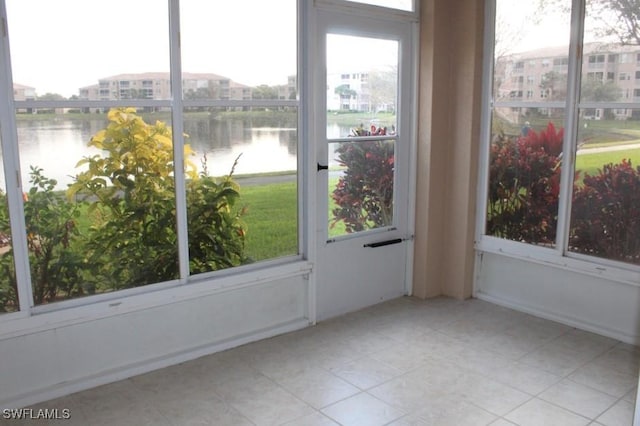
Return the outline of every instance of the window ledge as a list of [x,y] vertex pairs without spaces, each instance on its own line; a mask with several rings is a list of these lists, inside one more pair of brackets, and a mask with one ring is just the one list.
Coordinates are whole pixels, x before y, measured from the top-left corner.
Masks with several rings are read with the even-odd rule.
[[606,259],[590,258],[599,260],[600,262],[586,260],[587,256],[577,255],[573,257],[562,255],[557,249],[538,246],[486,236],[482,236],[475,244],[475,250],[480,253],[490,253],[517,259],[574,272],[629,285],[640,286],[640,267],[632,265],[626,265],[619,262],[607,261]]
[[[0,340],[41,332],[61,327],[129,313],[200,298],[212,295],[260,285],[278,280],[307,275],[312,272],[313,264],[305,260],[300,260],[289,263],[222,277],[210,277],[191,283],[166,287],[166,283],[158,285],[156,289],[151,288],[145,292],[132,295],[127,294],[106,299],[92,300],[86,299],[86,303],[80,305],[43,312],[34,312],[31,316],[18,312],[0,316]],[[84,299],[77,299],[77,303]]]

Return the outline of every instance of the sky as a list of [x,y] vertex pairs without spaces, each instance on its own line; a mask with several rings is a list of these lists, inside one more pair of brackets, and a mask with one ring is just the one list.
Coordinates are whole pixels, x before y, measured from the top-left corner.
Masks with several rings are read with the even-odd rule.
[[510,52],[522,52],[545,47],[568,46],[570,35],[569,31],[570,19],[568,13],[562,13],[557,10],[541,15],[536,1],[512,0],[498,0],[496,10],[497,39],[503,44],[502,48]]
[[[511,53],[528,51],[546,47],[568,46],[570,35],[570,14],[569,9],[572,3],[568,0],[547,0],[544,9],[539,8],[538,1],[510,0],[497,0],[496,21],[496,27],[502,31],[502,35],[497,37],[502,43],[501,49]],[[597,37],[593,30],[600,25],[586,12],[584,42],[604,41],[601,37]]]
[[[87,0],[7,0],[7,9],[13,80],[17,83],[34,87],[39,96],[48,92],[61,94],[67,97],[77,93],[80,87],[97,84],[98,79],[122,73],[169,72],[168,4],[167,0],[111,0],[106,3]],[[296,74],[296,17],[295,0],[241,0],[227,1],[181,0],[181,29],[183,72],[210,72],[228,77],[235,81],[252,86],[262,84],[274,85],[287,83],[287,76]]]

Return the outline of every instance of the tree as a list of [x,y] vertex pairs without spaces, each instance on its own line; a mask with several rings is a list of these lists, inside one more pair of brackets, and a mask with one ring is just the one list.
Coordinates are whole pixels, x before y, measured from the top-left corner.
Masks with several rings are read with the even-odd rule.
[[[356,96],[357,92],[350,88],[349,84],[343,84],[338,86],[334,90],[335,94],[339,95],[340,99],[341,106],[347,104],[345,105],[350,105],[350,100],[352,96]],[[349,109],[349,107],[346,108]]]
[[252,90],[252,99],[278,99],[278,91],[277,87],[270,86],[266,85],[259,85]]
[[587,3],[588,7],[587,13],[589,18],[593,19],[595,35],[599,38],[609,39],[613,37],[616,41],[622,45],[640,45],[640,2],[637,0],[592,0]]
[[540,86],[539,84],[540,89],[546,91],[548,100],[556,101],[565,99],[567,92],[567,75],[565,74],[554,71],[549,71],[542,76]]
[[43,101],[55,101],[66,100],[66,98],[60,94],[47,92],[43,95],[39,96],[37,96],[37,99]]
[[582,101],[600,102],[614,102],[619,100],[622,94],[622,90],[612,81],[608,81],[604,84],[601,80],[587,79],[582,81],[581,98]]
[[189,100],[213,99],[211,89],[202,87],[195,89],[188,89],[184,94],[184,99]]
[[384,107],[389,108],[389,106],[395,109],[397,86],[397,67],[394,69],[386,71],[372,72],[369,74],[368,83],[372,108],[377,111],[379,108]]

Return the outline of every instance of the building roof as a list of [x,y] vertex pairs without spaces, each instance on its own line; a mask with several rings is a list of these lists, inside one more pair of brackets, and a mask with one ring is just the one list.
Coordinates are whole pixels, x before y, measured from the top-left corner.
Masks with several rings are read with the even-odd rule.
[[[514,53],[506,56],[506,57],[514,59],[522,60],[543,58],[568,57],[569,47],[566,45],[562,46],[546,47],[527,51]],[[615,43],[609,43],[594,42],[590,43],[585,43],[583,47],[583,55],[587,55],[595,53],[625,53],[640,52],[640,46],[633,46],[627,45],[623,46]]]
[[[105,77],[99,79],[100,81],[109,80],[139,80],[143,79],[156,80],[170,80],[170,72],[146,72],[144,73],[126,73]],[[197,73],[183,72],[183,79],[198,80],[232,80],[227,77],[211,73]]]
[[13,89],[31,89],[35,90],[35,88],[30,86],[23,85],[18,83],[13,83]]

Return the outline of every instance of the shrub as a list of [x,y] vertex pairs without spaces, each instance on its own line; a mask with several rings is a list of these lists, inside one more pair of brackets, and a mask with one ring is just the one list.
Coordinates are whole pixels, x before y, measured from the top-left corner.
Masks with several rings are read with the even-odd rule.
[[246,228],[241,219],[245,212],[245,208],[235,209],[235,205],[240,198],[239,185],[231,178],[238,160],[237,158],[229,174],[217,180],[206,175],[206,170],[201,174],[199,179],[194,179],[187,182],[188,231],[190,262],[190,274],[212,271],[240,265],[249,261],[245,253],[245,244]]
[[[77,175],[67,194],[72,197],[79,193],[86,197],[93,222],[87,237],[87,258],[98,284],[107,282],[112,289],[127,288],[179,278],[173,151],[171,130],[161,121],[151,125],[138,116],[133,108],[109,110],[107,128],[97,133],[89,144],[106,152],[106,157],[96,156],[83,159],[78,165],[88,169]],[[229,175],[219,183],[210,177],[198,175],[194,165],[187,161],[184,167],[187,179],[190,266],[193,273],[238,265],[244,262],[244,228],[240,220],[240,214],[231,214],[231,207],[239,196],[238,188]],[[184,148],[186,158],[192,153],[188,145]]]
[[[394,141],[365,141],[363,142],[351,142],[341,143],[337,149],[339,164],[345,168],[344,173],[339,179],[337,186],[332,195],[337,207],[333,211],[334,218],[332,222],[333,227],[338,221],[344,221],[346,232],[351,233],[391,225],[393,216],[394,158]],[[365,131],[362,127],[354,130],[354,136],[377,135],[386,135],[386,128],[377,129],[372,126],[371,132]]]
[[553,244],[556,231],[563,134],[563,129],[557,131],[551,122],[544,131],[536,132],[530,129],[525,136],[520,136],[516,139],[500,135],[494,141],[491,146],[489,169],[489,182],[487,234],[523,242]]
[[[28,193],[24,195],[24,209],[30,270],[34,303],[37,305],[83,294],[84,290],[80,284],[83,259],[80,254],[82,250],[78,236],[77,220],[79,213],[76,205],[65,200],[63,196],[54,190],[57,182],[42,175],[42,169],[33,166],[30,173],[32,185]],[[2,277],[0,281],[0,309],[13,310],[18,307],[17,289],[13,251],[11,250],[0,256],[0,268]],[[2,194],[2,213],[0,213],[0,232],[10,235],[6,197]]]
[[640,264],[640,167],[633,168],[630,160],[624,160],[619,164],[606,164],[594,177],[586,173],[582,185],[575,188],[572,208],[570,238],[570,247],[573,251],[626,262]]

